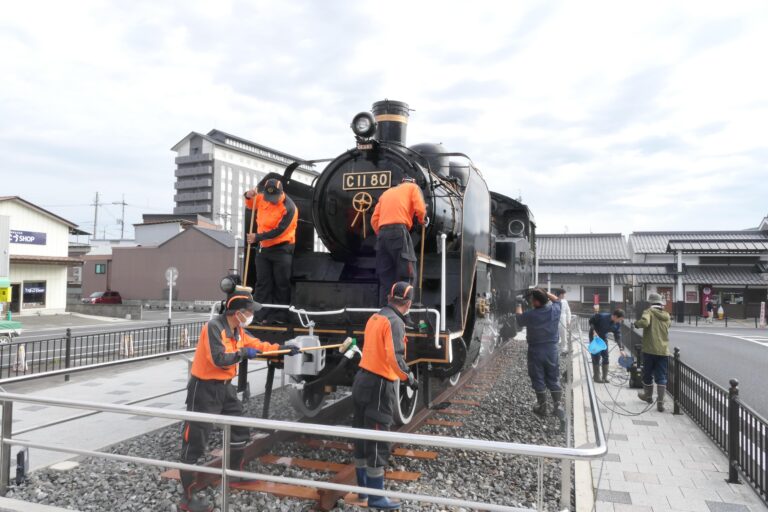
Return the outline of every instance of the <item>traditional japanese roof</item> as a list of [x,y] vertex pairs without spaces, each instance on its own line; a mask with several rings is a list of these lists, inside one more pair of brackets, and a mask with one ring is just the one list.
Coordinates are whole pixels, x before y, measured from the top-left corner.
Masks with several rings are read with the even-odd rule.
[[[608,275],[592,274],[577,275],[573,274],[556,274],[552,273],[549,282],[554,287],[564,284],[595,285],[610,285],[610,278]],[[620,285],[631,284],[631,279],[623,275],[614,275],[614,285]],[[547,280],[547,275],[539,273],[539,286],[546,288]]]
[[756,230],[742,230],[738,231],[680,231],[658,232],[634,232],[629,235],[628,241],[633,252],[641,254],[666,254],[671,239],[677,242],[689,241],[694,242],[719,241],[742,241],[746,240],[759,241],[768,241],[768,232]]
[[768,251],[768,238],[762,239],[723,239],[701,240],[684,240],[670,239],[667,248],[667,252],[672,252],[681,251],[685,253],[708,254],[732,253],[751,254],[757,254]]
[[612,233],[608,234],[537,234],[537,253],[540,261],[619,261],[625,261],[629,259],[626,243],[623,235],[619,233]]
[[683,282],[687,284],[716,285],[768,285],[768,279],[764,278],[762,274],[756,273],[754,267],[718,266],[689,266],[686,273],[683,277]]
[[596,274],[635,275],[664,274],[669,272],[667,265],[661,264],[582,264],[584,265],[566,263],[564,264],[540,264],[539,269],[539,275],[548,273],[559,274]]

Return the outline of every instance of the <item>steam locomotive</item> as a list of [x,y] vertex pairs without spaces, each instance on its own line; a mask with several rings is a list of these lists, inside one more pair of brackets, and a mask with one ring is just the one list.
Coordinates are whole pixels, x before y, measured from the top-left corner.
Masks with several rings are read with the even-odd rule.
[[[333,159],[310,187],[291,178],[296,168],[309,162],[293,162],[282,175],[270,174],[263,179],[278,178],[300,211],[292,279],[292,305],[266,305],[291,310],[288,325],[253,325],[248,328],[257,336],[272,341],[294,340],[303,346],[336,344],[348,337],[356,338],[359,346],[364,344],[364,323],[378,308],[379,286],[375,270],[375,235],[370,224],[377,198],[387,189],[400,183],[404,177],[412,177],[423,191],[430,223],[426,228],[417,227],[411,233],[419,262],[414,285],[416,297],[410,315],[413,326],[408,329],[406,361],[422,382],[432,376],[455,383],[464,367],[477,363],[482,349],[491,353],[500,342],[515,335],[514,301],[516,294],[534,284],[535,252],[535,222],[526,204],[491,190],[467,154],[448,151],[442,144],[426,143],[407,146],[406,135],[410,111],[406,102],[385,100],[374,103],[371,112],[360,112],[351,123],[356,145]],[[339,386],[351,386],[359,358],[329,350],[317,350],[286,358],[285,373],[289,375],[291,400],[298,412],[311,416],[318,412],[329,394]],[[397,388],[396,421],[401,424],[409,422],[417,407],[419,393],[404,385]],[[315,233],[328,251],[315,250]],[[246,209],[246,227],[250,212]]]

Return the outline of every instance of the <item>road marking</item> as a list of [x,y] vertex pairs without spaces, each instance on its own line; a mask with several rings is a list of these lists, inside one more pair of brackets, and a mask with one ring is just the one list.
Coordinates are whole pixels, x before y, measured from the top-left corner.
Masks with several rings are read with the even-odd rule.
[[732,338],[741,340],[746,341],[757,344],[761,346],[768,346],[768,336],[740,336],[732,334],[719,333],[713,332],[708,332],[688,330],[676,330],[674,331],[681,332],[691,333],[698,334],[704,334],[720,336]]

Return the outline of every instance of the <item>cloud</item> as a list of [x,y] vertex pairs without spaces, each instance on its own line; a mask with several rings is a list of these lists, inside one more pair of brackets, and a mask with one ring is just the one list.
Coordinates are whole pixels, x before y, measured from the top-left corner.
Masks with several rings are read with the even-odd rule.
[[[0,25],[0,68],[0,175],[4,193],[17,194],[51,209],[72,220],[90,222],[95,191],[108,203],[127,197],[127,224],[139,221],[141,211],[172,211],[174,155],[168,148],[190,131],[224,130],[306,158],[331,157],[355,144],[348,127],[352,116],[384,97],[406,101],[413,109],[408,130],[409,142],[444,142],[448,150],[467,153],[481,169],[491,188],[529,202],[543,232],[603,230],[738,228],[752,226],[764,215],[768,164],[763,127],[768,114],[768,73],[759,64],[768,45],[767,10],[760,0],[714,8],[702,4],[653,9],[645,5],[550,2],[491,4],[392,1],[383,12],[380,2],[216,1],[104,3],[92,0],[67,5],[53,0],[42,4],[16,3],[5,10]],[[119,229],[114,217],[104,214],[105,226],[113,236]]]

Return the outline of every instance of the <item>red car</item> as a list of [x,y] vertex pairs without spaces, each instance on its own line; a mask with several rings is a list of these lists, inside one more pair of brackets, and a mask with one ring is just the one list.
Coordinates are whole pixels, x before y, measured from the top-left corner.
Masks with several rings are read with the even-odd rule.
[[83,298],[83,303],[88,304],[122,304],[122,299],[119,292],[113,291],[105,291],[103,292],[95,292],[91,294],[88,298]]

